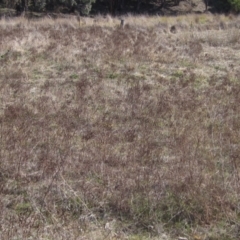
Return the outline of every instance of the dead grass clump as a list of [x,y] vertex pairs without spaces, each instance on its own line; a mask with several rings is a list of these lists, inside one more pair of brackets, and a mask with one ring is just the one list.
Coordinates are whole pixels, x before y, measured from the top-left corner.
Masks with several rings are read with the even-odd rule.
[[201,42],[200,44],[197,40],[196,42],[190,42],[189,45],[189,50],[188,54],[193,57],[198,57],[201,52],[203,51],[203,46],[202,48]]

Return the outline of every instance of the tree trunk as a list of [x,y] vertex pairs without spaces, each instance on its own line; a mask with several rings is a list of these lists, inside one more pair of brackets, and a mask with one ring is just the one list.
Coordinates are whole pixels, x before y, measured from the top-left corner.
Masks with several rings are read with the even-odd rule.
[[21,0],[22,10],[23,11],[27,12],[28,10],[28,0]]
[[118,7],[122,12],[125,8],[125,0],[120,0],[118,1],[119,5],[118,3]]
[[180,0],[175,0],[175,5],[177,5],[178,6],[180,2]]
[[118,4],[118,0],[109,0],[109,11],[111,15],[115,15]]
[[208,9],[209,0],[204,0],[205,4],[205,11],[209,10]]
[[138,0],[137,3],[136,11],[139,12],[141,6],[142,0]]
[[159,7],[160,9],[164,7],[165,3],[166,0],[162,0],[160,1],[161,3]]

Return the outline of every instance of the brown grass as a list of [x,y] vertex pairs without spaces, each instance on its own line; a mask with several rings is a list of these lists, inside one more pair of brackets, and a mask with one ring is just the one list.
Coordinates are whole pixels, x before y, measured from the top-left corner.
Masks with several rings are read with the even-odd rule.
[[[240,78],[240,42],[239,17],[203,15],[191,15],[175,17],[125,17],[125,26],[121,29],[119,19],[99,16],[94,20],[86,18],[80,25],[76,18],[68,19],[29,21],[23,18],[0,20],[0,204],[1,208],[0,225],[0,239],[172,239],[183,237],[190,239],[238,239],[240,222],[239,194],[240,116]],[[173,25],[176,30],[173,34],[169,31]]]

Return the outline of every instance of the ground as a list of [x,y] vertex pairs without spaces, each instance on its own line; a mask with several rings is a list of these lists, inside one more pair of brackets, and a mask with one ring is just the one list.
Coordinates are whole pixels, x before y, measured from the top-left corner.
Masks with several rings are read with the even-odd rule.
[[15,239],[159,239],[228,240],[239,239],[240,212],[239,205],[239,192],[240,86],[239,82],[240,70],[240,17],[229,15],[193,14],[173,17],[161,16],[124,16],[125,26],[121,27],[119,18],[98,15],[94,18],[83,18],[80,22],[73,16],[68,19],[43,18],[38,20],[30,20],[23,17],[12,19],[2,18],[0,22],[0,139],[1,143],[0,182],[0,238],[4,240]]

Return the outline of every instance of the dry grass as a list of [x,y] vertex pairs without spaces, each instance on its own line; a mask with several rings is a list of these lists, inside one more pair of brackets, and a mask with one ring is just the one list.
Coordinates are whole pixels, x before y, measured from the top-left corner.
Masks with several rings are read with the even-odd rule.
[[[0,238],[5,239],[172,239],[180,236],[189,239],[239,239],[240,226],[239,187],[240,127],[240,68],[240,18],[231,16],[190,15],[175,17],[140,17],[126,16],[124,29],[120,27],[120,21],[114,18],[98,16],[94,19],[82,19],[80,26],[76,18],[54,20],[45,18],[37,21],[29,21],[23,18],[1,19],[0,24],[0,203],[1,208],[0,227]],[[171,34],[171,30],[174,25],[176,30]]]

